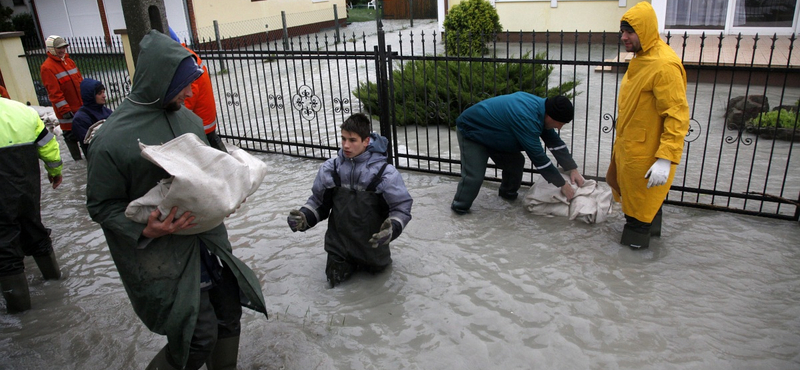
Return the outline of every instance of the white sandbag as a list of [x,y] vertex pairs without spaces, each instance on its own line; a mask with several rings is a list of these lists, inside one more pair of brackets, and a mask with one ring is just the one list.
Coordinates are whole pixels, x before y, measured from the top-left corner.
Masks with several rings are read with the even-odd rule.
[[84,140],[84,144],[90,144],[96,135],[97,132],[106,120],[105,119],[101,119],[90,126],[87,130]]
[[176,218],[188,210],[195,218],[196,226],[175,234],[187,235],[200,233],[211,229],[221,224],[225,218],[235,211],[247,197],[256,191],[266,175],[266,165],[261,161],[240,148],[228,148],[229,153],[225,153],[209,146],[201,141],[196,135],[189,133],[180,136],[162,145],[149,145],[139,144],[142,151],[142,156],[167,171],[172,177],[163,180],[146,194],[130,203],[125,212],[126,217],[137,222],[146,223],[151,212],[157,207],[161,214],[161,220],[165,219],[173,207],[178,207]]
[[59,129],[57,134],[61,134],[58,120],[52,107],[36,106],[28,106],[36,111],[49,131],[54,132],[57,127]]
[[[560,188],[546,182],[541,176],[537,175],[534,185],[529,189],[524,198],[524,205],[527,210],[538,215],[568,217],[571,221],[576,219],[590,224],[604,222],[611,212],[612,196],[610,187],[604,183],[599,183],[593,180],[586,180],[581,188],[571,184],[576,193],[571,201],[567,201],[566,197],[561,193]],[[569,183],[569,175],[562,174],[563,179]]]

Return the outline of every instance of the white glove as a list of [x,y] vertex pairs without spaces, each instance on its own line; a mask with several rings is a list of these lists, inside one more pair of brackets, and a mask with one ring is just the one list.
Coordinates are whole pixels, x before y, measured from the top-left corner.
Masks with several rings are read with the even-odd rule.
[[657,160],[646,173],[645,178],[649,179],[647,186],[649,188],[656,186],[664,185],[669,177],[671,165],[671,161],[666,159],[658,158]]

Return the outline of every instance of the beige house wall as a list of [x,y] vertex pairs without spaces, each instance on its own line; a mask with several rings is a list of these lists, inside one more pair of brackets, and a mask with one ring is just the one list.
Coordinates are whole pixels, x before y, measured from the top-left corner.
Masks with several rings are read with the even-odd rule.
[[[622,2],[626,4],[621,8],[619,0],[551,1],[534,0],[528,1],[496,1],[489,1],[493,3],[498,13],[500,22],[504,30],[514,32],[521,31],[525,32],[549,30],[553,31],[586,32],[619,32],[619,20],[626,11],[643,0],[629,0]],[[465,0],[450,0],[448,4],[450,8]],[[551,7],[554,2],[557,7]]]
[[2,71],[5,86],[9,93],[11,99],[24,103],[30,103],[38,106],[38,102],[31,74],[28,67],[25,57],[18,57],[24,54],[21,38],[24,34],[23,32],[4,32],[0,34],[0,71]]
[[[333,21],[334,17],[333,5],[337,5],[338,17],[343,20],[346,16],[346,0],[274,0],[262,1],[240,0],[194,0],[193,5],[196,25],[199,38],[213,38],[213,21],[217,21],[221,28],[226,27],[234,27],[236,35],[244,35],[262,32],[269,30],[278,30],[282,28],[281,10],[287,14],[287,27],[291,27],[322,22]],[[267,30],[265,23],[269,26]]]
[[497,3],[496,7],[503,28],[510,31],[524,31],[522,32],[553,30],[557,31],[600,32],[618,32],[620,19],[624,13],[639,1],[628,1],[626,7],[620,7],[617,0],[613,1],[559,1],[556,8],[552,8],[549,2],[513,2]]

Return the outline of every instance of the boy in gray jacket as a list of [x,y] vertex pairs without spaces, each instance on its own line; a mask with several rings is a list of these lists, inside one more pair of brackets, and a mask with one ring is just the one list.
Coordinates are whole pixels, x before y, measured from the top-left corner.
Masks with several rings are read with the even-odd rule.
[[387,160],[386,152],[388,139],[372,132],[369,118],[363,114],[358,113],[349,117],[341,126],[342,147],[336,157],[328,160],[320,167],[312,188],[312,194],[300,209],[291,211],[287,221],[292,231],[304,231],[329,217],[328,229],[325,236],[325,250],[328,254],[326,269],[327,279],[332,287],[344,281],[360,268],[375,274],[382,271],[391,263],[389,242],[397,238],[411,219],[412,200],[398,171]]

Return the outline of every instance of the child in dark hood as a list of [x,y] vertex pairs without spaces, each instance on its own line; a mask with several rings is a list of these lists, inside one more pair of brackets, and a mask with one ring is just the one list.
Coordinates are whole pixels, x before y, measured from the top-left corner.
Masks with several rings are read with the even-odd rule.
[[329,219],[324,248],[328,255],[326,269],[327,279],[332,287],[350,277],[355,270],[363,269],[373,273],[382,272],[392,261],[388,243],[397,238],[411,219],[411,208],[413,201],[404,184],[402,177],[395,167],[387,163],[386,153],[388,140],[371,131],[369,118],[363,114],[357,113],[348,118],[341,126],[342,147],[337,156],[326,161],[319,170],[312,188],[312,194],[300,209],[291,211],[287,221],[292,231],[305,231],[325,219]]
[[89,144],[85,141],[87,133],[90,127],[99,121],[104,120],[110,116],[112,112],[109,108],[105,107],[106,99],[106,89],[102,83],[94,79],[86,78],[80,83],[81,95],[83,105],[74,116],[73,120],[72,129],[84,153],[88,158],[88,148]]

